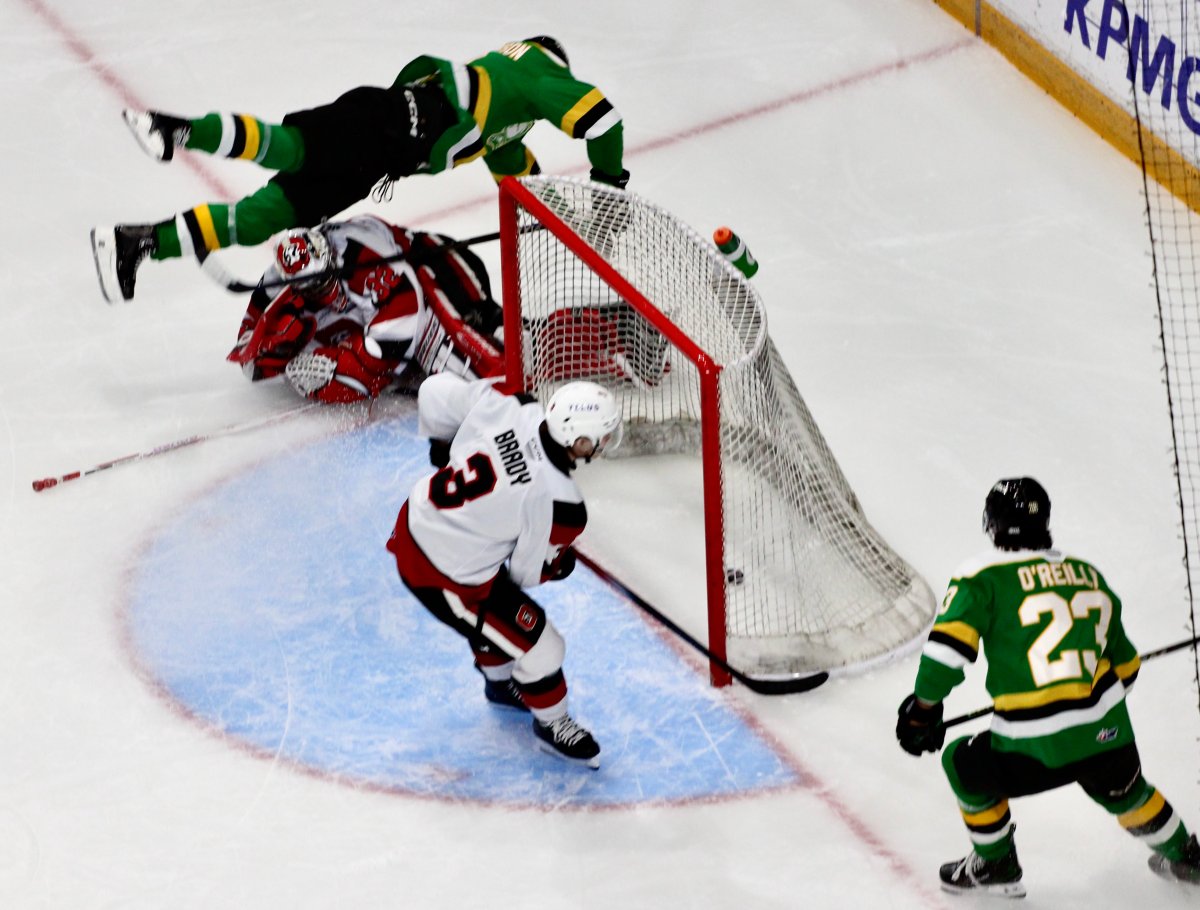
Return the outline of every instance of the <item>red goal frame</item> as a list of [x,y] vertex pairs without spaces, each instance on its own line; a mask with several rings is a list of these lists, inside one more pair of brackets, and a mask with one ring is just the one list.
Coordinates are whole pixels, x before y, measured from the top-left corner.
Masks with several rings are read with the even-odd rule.
[[[702,468],[708,631],[708,650],[723,664],[727,657],[726,626],[726,572],[724,564],[724,518],[720,440],[719,378],[722,368],[689,337],[560,218],[517,180],[508,176],[499,184],[500,236],[504,330],[505,339],[520,339],[523,331],[521,317],[522,289],[519,269],[520,211],[525,211],[556,238],[629,305],[668,339],[676,349],[696,366],[699,376]],[[505,344],[506,383],[510,389],[525,389],[525,370],[522,343]],[[722,687],[731,683],[732,675],[715,661],[709,661],[711,684]]]

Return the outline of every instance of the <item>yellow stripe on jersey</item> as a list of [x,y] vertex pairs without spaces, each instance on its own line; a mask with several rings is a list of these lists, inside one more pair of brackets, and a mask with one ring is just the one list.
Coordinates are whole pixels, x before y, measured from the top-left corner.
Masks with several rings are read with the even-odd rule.
[[1152,796],[1141,806],[1118,816],[1118,820],[1122,827],[1127,829],[1139,827],[1149,822],[1162,811],[1165,805],[1165,799],[1156,789]]
[[605,98],[599,88],[594,88],[585,95],[564,115],[560,124],[560,129],[568,135],[574,135],[574,128],[579,119],[588,113],[593,107]]
[[995,806],[979,812],[969,812],[965,810],[960,810],[965,823],[970,826],[981,827],[1000,822],[1009,811],[1009,805],[1007,800],[1003,800]]
[[497,183],[501,182],[505,176],[512,176],[518,178],[531,175],[537,163],[533,152],[529,149],[525,147],[524,159],[525,159],[523,167],[520,172],[509,175],[499,174],[493,174],[493,177]]
[[964,622],[948,622],[946,623],[938,623],[933,626],[931,632],[940,632],[968,646],[974,651],[978,651],[980,635],[978,631]]
[[1059,684],[1028,692],[1001,695],[994,698],[994,706],[997,711],[1015,710],[1039,707],[1059,701],[1084,700],[1091,696],[1096,684],[1112,669],[1107,657],[1098,662],[1093,680]]
[[476,71],[478,78],[478,97],[471,113],[481,132],[488,117],[492,95],[492,88],[490,82],[490,77],[486,71],[479,66],[471,67]]
[[1135,656],[1132,660],[1116,666],[1115,670],[1118,676],[1122,680],[1126,680],[1135,674],[1140,670],[1141,660],[1140,656]]
[[194,207],[193,211],[205,245],[205,249],[210,252],[220,249],[220,242],[216,232],[211,210],[208,204]]
[[253,160],[257,156],[261,142],[261,134],[258,121],[252,117],[242,114],[237,115],[242,122],[245,132],[245,146],[238,157],[247,160]]

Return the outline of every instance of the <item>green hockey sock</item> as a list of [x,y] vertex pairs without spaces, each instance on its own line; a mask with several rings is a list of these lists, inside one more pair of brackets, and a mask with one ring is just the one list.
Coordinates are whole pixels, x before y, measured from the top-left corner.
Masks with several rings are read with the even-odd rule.
[[275,183],[270,183],[232,206],[225,204],[203,204],[183,212],[174,218],[155,225],[157,245],[151,257],[157,260],[176,258],[190,254],[202,260],[211,252],[234,245],[254,246],[268,240],[272,235],[295,225],[295,211],[289,200]]
[[224,157],[253,161],[269,169],[290,172],[299,169],[304,159],[304,143],[300,132],[294,127],[266,123],[248,115],[211,113],[191,122],[191,129],[185,148]]
[[1125,799],[1126,806],[1105,806],[1115,815],[1124,829],[1151,849],[1173,860],[1181,859],[1181,851],[1188,838],[1188,830],[1171,805],[1156,788],[1144,781],[1138,791],[1136,803],[1130,807]]

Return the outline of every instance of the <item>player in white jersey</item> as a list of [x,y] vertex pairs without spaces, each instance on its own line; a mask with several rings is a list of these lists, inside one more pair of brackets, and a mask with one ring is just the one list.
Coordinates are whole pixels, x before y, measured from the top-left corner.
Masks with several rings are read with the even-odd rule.
[[473,378],[499,375],[503,368],[502,354],[492,333],[501,325],[501,311],[491,297],[489,279],[483,263],[467,249],[446,249],[450,238],[410,231],[367,214],[350,219],[287,232],[276,246],[273,264],[253,293],[229,360],[239,364],[254,382],[284,373],[298,392],[314,400],[340,404],[374,397],[403,376],[417,381],[425,375],[448,370]]
[[570,546],[586,525],[585,502],[571,474],[580,459],[587,461],[619,445],[623,424],[619,404],[605,388],[590,382],[568,382],[553,395],[545,409],[529,395],[506,395],[488,380],[469,382],[447,373],[428,378],[419,390],[419,432],[431,439],[431,460],[438,471],[418,481],[400,512],[389,546],[404,584],[439,619],[467,638],[485,682],[485,696],[495,704],[532,712],[538,746],[551,753],[598,768],[600,750],[593,736],[568,715],[566,682],[562,670],[565,643],[540,606],[523,589],[566,577],[576,564]]

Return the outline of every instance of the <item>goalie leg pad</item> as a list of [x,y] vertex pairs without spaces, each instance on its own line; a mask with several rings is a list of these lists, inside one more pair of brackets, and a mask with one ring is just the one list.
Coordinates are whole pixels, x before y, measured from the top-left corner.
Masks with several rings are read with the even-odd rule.
[[414,357],[429,375],[446,371],[470,379],[503,375],[504,370],[503,354],[494,343],[466,323],[446,294],[436,283],[434,273],[424,266],[418,275],[424,294],[426,309],[423,315],[424,319],[416,340]]

